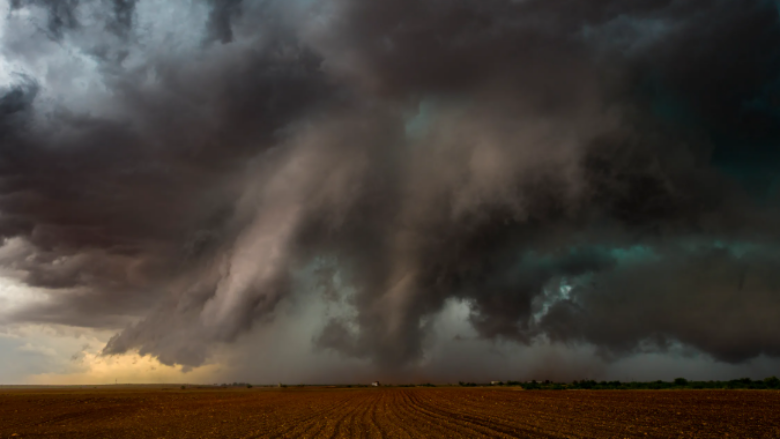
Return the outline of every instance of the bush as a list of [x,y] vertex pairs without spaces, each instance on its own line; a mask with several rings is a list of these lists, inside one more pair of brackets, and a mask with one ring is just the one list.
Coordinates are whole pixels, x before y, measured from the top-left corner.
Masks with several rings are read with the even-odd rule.
[[533,390],[540,389],[541,387],[541,385],[534,380],[533,380],[529,383],[525,383],[522,387],[526,390]]

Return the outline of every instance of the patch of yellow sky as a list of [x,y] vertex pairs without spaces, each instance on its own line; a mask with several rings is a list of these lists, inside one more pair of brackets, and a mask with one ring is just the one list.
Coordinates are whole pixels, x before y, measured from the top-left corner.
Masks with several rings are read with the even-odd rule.
[[176,383],[204,383],[211,382],[212,378],[221,367],[216,364],[206,365],[184,373],[182,366],[170,366],[160,363],[157,359],[150,356],[141,356],[136,353],[114,356],[103,356],[94,353],[84,352],[82,359],[82,366],[78,370],[61,373],[42,373],[28,376],[27,383],[35,385],[82,385],[105,384],[153,384]]
[[[12,361],[23,361],[22,368],[29,363],[31,371],[46,365],[49,370],[42,373],[33,372],[13,380],[15,384],[46,385],[82,385],[122,383],[129,384],[198,383],[212,383],[215,375],[222,368],[217,364],[205,365],[185,372],[182,366],[167,366],[150,355],[143,356],[135,352],[122,355],[102,356],[100,350],[116,331],[71,327],[60,325],[44,325],[32,324],[2,325],[3,314],[11,315],[32,305],[46,303],[51,299],[45,290],[28,287],[19,280],[17,275],[0,268],[0,338],[17,342],[18,346],[10,351],[0,351],[0,355],[11,356]],[[0,246],[0,256],[7,256],[25,243],[14,239]],[[26,358],[12,357],[21,354],[29,354]]]

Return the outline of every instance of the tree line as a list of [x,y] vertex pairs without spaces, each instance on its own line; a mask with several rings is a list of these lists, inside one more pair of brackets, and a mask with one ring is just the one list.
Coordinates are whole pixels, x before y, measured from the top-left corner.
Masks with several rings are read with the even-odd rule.
[[[505,386],[518,386],[528,390],[559,390],[576,389],[599,390],[640,390],[645,389],[650,390],[673,389],[780,389],[780,379],[773,376],[760,380],[753,380],[749,378],[743,378],[724,381],[696,381],[683,378],[677,378],[672,381],[664,381],[660,380],[645,382],[632,381],[628,382],[614,381],[576,380],[569,383],[555,382],[547,380],[543,381],[532,380],[527,382],[513,381],[500,382],[492,385]],[[482,385],[474,382],[459,382],[460,386],[468,387]]]

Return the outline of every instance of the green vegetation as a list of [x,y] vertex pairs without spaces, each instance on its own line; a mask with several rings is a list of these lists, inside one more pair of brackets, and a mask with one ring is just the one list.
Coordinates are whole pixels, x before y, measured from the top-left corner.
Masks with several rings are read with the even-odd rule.
[[[753,380],[749,378],[743,378],[726,381],[693,381],[683,378],[677,378],[671,381],[665,381],[635,382],[581,380],[568,383],[547,380],[541,381],[515,381],[469,382],[459,381],[458,386],[463,387],[521,387],[526,390],[573,390],[577,389],[592,390],[652,390],[675,389],[773,389],[780,390],[780,379],[774,376],[759,380]],[[245,387],[249,389],[256,387],[273,387],[288,388],[287,384],[278,384],[274,386],[235,382],[216,385],[224,388],[231,387]],[[424,383],[412,383],[382,384],[382,387],[437,387],[437,385],[428,382]],[[311,385],[324,387],[345,388],[356,388],[371,387],[367,384],[340,384],[338,385]],[[290,387],[303,387],[306,385],[298,384]],[[188,388],[182,384],[181,389]]]
[[[677,378],[670,382],[663,381],[641,382],[601,381],[588,380],[574,381],[570,383],[556,383],[548,380],[539,382],[535,381],[526,382],[510,381],[500,384],[506,386],[520,386],[527,390],[555,390],[576,389],[599,390],[637,390],[646,389],[650,390],[673,389],[780,389],[780,379],[774,376],[761,380],[752,380],[748,378],[744,378],[725,381],[690,381],[684,378]],[[461,386],[476,386],[477,384],[460,382]]]

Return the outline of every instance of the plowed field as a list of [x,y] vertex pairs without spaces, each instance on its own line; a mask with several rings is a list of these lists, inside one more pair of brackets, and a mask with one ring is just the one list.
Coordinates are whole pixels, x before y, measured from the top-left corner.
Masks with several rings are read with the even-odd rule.
[[376,438],[479,438],[623,438],[628,437],[685,438],[780,438],[780,391],[527,391],[503,388],[381,388],[335,389],[324,388],[234,389],[121,388],[88,389],[0,389],[0,438],[321,438],[357,437]]

